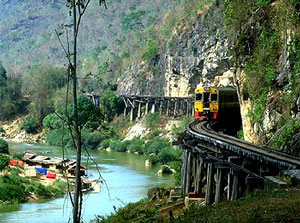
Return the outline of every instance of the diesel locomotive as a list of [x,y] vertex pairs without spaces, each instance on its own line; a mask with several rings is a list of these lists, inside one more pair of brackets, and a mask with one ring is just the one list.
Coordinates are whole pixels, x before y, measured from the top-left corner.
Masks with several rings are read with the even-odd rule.
[[197,119],[229,119],[234,116],[240,116],[240,111],[238,98],[236,89],[232,87],[217,87],[203,86],[205,87],[200,87],[195,90],[195,99],[194,103],[195,117]]

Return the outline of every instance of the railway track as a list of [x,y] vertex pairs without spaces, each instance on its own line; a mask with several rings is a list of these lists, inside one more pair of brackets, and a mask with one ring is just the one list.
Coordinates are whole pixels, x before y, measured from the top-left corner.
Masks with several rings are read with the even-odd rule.
[[269,163],[277,165],[281,169],[300,169],[300,159],[277,151],[271,150],[270,148],[264,147],[254,144],[237,139],[237,138],[220,133],[213,130],[214,122],[204,121],[199,122],[194,122],[188,125],[186,133],[194,138],[214,144],[216,148],[217,147],[223,150],[227,150],[249,158],[263,162]]

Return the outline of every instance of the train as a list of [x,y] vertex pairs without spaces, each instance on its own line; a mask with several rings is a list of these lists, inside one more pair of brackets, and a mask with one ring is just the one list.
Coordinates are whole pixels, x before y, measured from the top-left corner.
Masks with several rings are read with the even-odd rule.
[[195,89],[194,109],[195,113],[195,118],[199,120],[202,119],[225,120],[230,118],[228,117],[240,117],[240,109],[238,97],[236,88],[230,87],[216,87],[205,86]]

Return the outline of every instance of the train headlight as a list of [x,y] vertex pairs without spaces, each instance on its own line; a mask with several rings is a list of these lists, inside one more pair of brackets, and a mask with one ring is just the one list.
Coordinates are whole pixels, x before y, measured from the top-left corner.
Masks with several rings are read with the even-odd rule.
[[205,87],[204,88],[205,91],[209,91],[210,89],[211,88],[207,86]]

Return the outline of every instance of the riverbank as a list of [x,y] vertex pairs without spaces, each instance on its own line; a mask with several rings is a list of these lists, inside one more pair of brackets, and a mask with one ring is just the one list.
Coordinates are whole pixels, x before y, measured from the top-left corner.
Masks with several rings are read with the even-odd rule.
[[54,180],[47,186],[45,181],[44,183],[40,182],[38,178],[34,178],[26,176],[24,169],[20,166],[7,166],[0,174],[0,205],[8,205],[20,203],[45,200],[46,199],[51,199],[61,197],[66,193],[67,189],[67,183],[63,181],[59,180]]
[[19,116],[14,119],[15,120],[7,121],[1,121],[0,124],[0,128],[1,126],[2,130],[0,133],[0,137],[7,141],[32,143],[45,143],[45,137],[44,139],[45,131],[43,130],[35,134],[30,134],[25,132],[25,130],[22,130],[21,127],[24,121],[28,116],[29,115],[22,115],[24,116]]
[[[100,165],[100,169],[97,169],[94,163],[87,159],[86,152],[83,153],[82,161],[84,165],[88,164],[88,169],[87,174],[90,179],[98,179],[100,172],[107,184],[101,184],[101,193],[85,193],[83,199],[84,199],[83,208],[83,218],[85,222],[90,222],[97,215],[108,215],[114,212],[114,208],[120,208],[131,202],[137,202],[145,197],[149,188],[160,186],[161,187],[169,187],[174,184],[174,178],[170,175],[159,176],[157,173],[159,166],[145,166],[145,158],[131,153],[106,152],[101,151],[93,150],[88,153],[93,157],[94,161]],[[69,198],[63,197],[43,202],[30,202],[18,204],[11,209],[5,208],[0,208],[0,223],[19,222],[42,223],[63,223],[68,222],[70,214],[73,210]],[[33,150],[39,154],[47,151],[47,156],[52,157],[57,156],[62,157],[62,152],[61,148],[57,147],[43,145],[18,143],[10,143],[10,153],[22,153],[28,150]],[[71,159],[75,158],[76,154],[76,150],[68,149],[66,156]]]
[[130,204],[127,206],[119,210],[114,214],[108,217],[102,217],[98,216],[96,223],[103,223],[136,222],[165,222],[180,223],[184,222],[205,223],[209,222],[220,223],[233,223],[237,222],[242,223],[265,222],[300,222],[300,188],[290,188],[288,189],[278,189],[270,191],[256,191],[237,201],[228,201],[222,202],[216,205],[208,206],[202,206],[195,203],[186,208],[179,204],[175,203],[171,204],[166,202],[166,199],[157,200],[155,201],[143,200],[139,202]]

